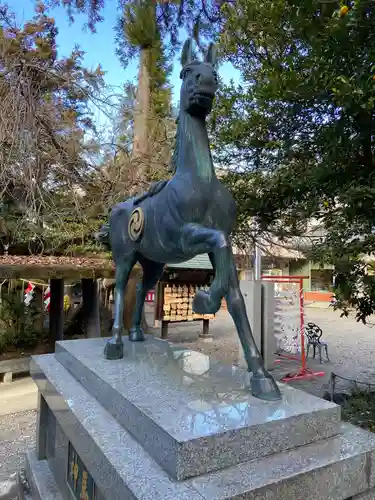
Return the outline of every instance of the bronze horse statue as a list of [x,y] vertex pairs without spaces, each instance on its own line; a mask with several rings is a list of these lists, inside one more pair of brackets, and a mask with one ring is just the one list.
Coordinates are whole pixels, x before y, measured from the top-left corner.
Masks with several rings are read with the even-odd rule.
[[236,267],[229,239],[236,217],[236,205],[230,192],[216,177],[209,146],[206,119],[211,110],[218,84],[215,46],[211,43],[202,62],[192,58],[192,40],[188,39],[184,45],[181,57],[182,70],[180,75],[182,80],[179,114],[175,148],[172,161],[174,175],[170,180],[157,183],[148,192],[118,204],[112,209],[109,219],[109,225],[103,227],[98,237],[103,241],[108,235],[116,270],[115,312],[112,337],[105,346],[105,356],[109,359],[120,359],[123,355],[123,343],[122,338],[124,293],[129,276],[134,265],[139,262],[143,269],[143,278],[137,289],[137,295],[132,327],[129,333],[129,341],[141,341],[145,339],[141,326],[141,319],[146,293],[154,287],[162,276],[165,264],[182,262],[207,252],[216,274],[208,292],[198,291],[193,302],[193,310],[199,314],[216,313],[221,305],[222,297],[226,298],[228,309],[234,321],[243,349],[248,368],[252,373],[250,383],[253,396],[267,400],[277,400],[281,398],[280,390],[273,378],[265,369],[261,355],[255,343],[247,316],[243,297],[240,290]]

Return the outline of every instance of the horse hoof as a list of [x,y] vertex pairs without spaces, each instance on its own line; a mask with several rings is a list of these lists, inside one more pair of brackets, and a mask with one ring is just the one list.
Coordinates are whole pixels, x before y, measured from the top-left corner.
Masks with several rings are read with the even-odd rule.
[[265,371],[260,374],[256,374],[251,377],[250,383],[252,395],[257,398],[267,401],[276,401],[282,399],[281,393],[279,388],[273,377],[266,371]]
[[133,342],[137,342],[144,341],[145,339],[145,337],[143,329],[139,327],[132,327],[129,332],[129,340]]
[[106,345],[104,351],[105,358],[111,360],[115,360],[123,358],[123,343],[114,342],[110,340],[109,340]]
[[221,300],[217,301],[213,300],[212,296],[210,293],[199,290],[196,294],[193,301],[193,311],[198,314],[215,314],[220,308],[221,304]]

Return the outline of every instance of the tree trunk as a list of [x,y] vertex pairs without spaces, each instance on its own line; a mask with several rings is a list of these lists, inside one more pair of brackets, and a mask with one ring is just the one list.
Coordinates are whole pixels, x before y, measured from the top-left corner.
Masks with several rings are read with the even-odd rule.
[[[134,191],[137,192],[146,188],[147,180],[148,158],[151,144],[148,136],[150,105],[150,74],[149,70],[150,58],[150,48],[141,48],[139,66],[138,81],[134,119],[133,139],[132,162],[135,170],[134,175]],[[124,326],[127,330],[131,327],[132,317],[136,300],[136,287],[139,277],[137,276],[131,276],[128,283],[125,296],[124,313]],[[146,332],[148,327],[143,311],[142,322],[142,326]]]
[[[132,319],[135,306],[136,302],[136,286],[140,278],[136,276],[130,278],[127,287],[125,295],[124,312],[124,328],[128,331],[132,326]],[[148,328],[147,322],[145,318],[145,313],[143,310],[142,319],[142,323],[141,325],[145,332],[147,332]]]
[[[148,156],[149,150],[148,129],[148,125],[150,106],[150,76],[149,72],[150,56],[150,49],[146,48],[140,48],[140,55],[138,79],[134,120],[133,141],[133,149],[132,153],[133,159],[137,159],[141,160]],[[145,176],[144,168],[137,172],[137,178]]]
[[[142,273],[140,269],[133,269],[133,271],[127,285],[124,301],[124,312],[123,316],[124,322],[124,329],[129,330],[132,325],[132,319],[136,301],[136,288],[137,284],[141,278]],[[106,279],[102,281],[105,288],[114,287],[115,283],[115,280],[110,280]],[[142,327],[147,333],[148,326],[145,318],[145,314],[143,311],[142,320]],[[108,331],[107,333],[103,332],[101,336],[108,336]]]

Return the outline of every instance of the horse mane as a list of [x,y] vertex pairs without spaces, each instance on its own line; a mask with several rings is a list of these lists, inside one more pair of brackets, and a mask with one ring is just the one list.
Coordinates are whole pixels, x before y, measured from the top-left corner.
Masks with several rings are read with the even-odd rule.
[[174,142],[174,148],[172,156],[171,161],[170,169],[173,176],[176,173],[178,161],[179,153],[180,136],[181,132],[180,128],[180,121],[179,116],[176,120],[177,127]]

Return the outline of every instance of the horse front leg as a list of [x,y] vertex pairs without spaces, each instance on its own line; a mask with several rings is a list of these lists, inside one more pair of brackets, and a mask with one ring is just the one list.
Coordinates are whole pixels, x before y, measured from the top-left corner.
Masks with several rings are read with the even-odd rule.
[[121,359],[123,356],[123,343],[122,338],[123,322],[124,299],[126,286],[132,269],[135,263],[134,256],[132,258],[116,264],[116,274],[115,297],[115,306],[114,321],[112,329],[112,336],[108,341],[105,347],[104,352],[105,357],[110,360]]
[[139,259],[143,269],[143,275],[142,282],[137,285],[136,304],[133,316],[132,328],[130,329],[129,336],[129,340],[135,342],[144,340],[144,332],[141,326],[143,308],[147,292],[155,286],[163,274],[164,268],[164,264],[154,262],[143,257]]
[[182,248],[185,253],[196,255],[206,253],[213,255],[216,265],[215,276],[208,292],[198,291],[195,296],[193,304],[193,310],[199,314],[215,314],[220,308],[222,299],[227,293],[229,282],[229,265],[231,250],[227,235],[222,231],[202,226],[198,224],[186,224],[182,230]]
[[268,401],[281,400],[281,394],[280,390],[274,379],[265,369],[262,357],[256,345],[246,311],[246,307],[244,301],[240,288],[235,261],[232,253],[230,260],[229,267],[230,273],[229,286],[226,298],[228,310],[232,317],[236,327],[237,332],[241,342],[246,362],[247,362],[249,372],[253,373],[250,381],[252,394],[255,397]]

